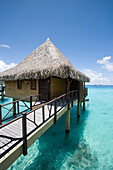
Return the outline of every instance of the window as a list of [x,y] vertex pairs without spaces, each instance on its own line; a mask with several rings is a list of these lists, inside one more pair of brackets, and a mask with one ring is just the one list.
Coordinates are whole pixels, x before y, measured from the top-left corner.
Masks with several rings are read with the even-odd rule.
[[31,80],[31,90],[36,90],[36,80]]
[[22,89],[22,82],[23,81],[19,80],[17,82],[17,89]]

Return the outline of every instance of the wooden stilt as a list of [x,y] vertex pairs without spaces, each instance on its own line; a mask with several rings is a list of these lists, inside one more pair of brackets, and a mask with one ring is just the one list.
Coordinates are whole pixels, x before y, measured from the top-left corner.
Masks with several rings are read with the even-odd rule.
[[77,111],[77,117],[80,117],[80,112],[81,106],[80,95],[80,91],[78,91],[78,98]]
[[85,110],[85,95],[83,98],[83,110]]
[[65,121],[65,132],[68,133],[69,133],[70,129],[70,110],[67,110],[65,116],[66,114]]
[[[85,96],[86,90],[85,92],[84,90],[83,99],[83,110],[85,110]],[[83,84],[83,89],[85,90],[85,81]]]
[[[65,132],[68,133],[69,133],[70,129],[70,112],[69,103],[68,105],[68,109],[65,114],[66,118],[65,116]],[[71,82],[69,79],[69,76],[67,79],[67,94],[70,90],[70,86]],[[68,94],[67,97],[67,104],[69,102],[70,94]]]
[[80,101],[78,99],[77,111],[77,117],[80,117],[80,113],[81,105]]
[[16,114],[16,102],[14,102],[15,100],[13,98],[13,103],[14,101],[13,106],[13,116],[17,115]]

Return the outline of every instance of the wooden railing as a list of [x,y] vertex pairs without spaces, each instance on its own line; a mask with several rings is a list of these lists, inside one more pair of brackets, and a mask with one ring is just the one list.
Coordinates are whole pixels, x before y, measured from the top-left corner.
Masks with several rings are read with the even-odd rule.
[[[1,159],[6,153],[7,153],[11,150],[22,141],[23,141],[23,155],[26,155],[27,153],[27,137],[34,133],[40,126],[41,126],[46,122],[52,117],[54,117],[54,122],[56,125],[56,116],[59,111],[66,106],[68,106],[68,110],[70,106],[70,103],[73,107],[73,101],[77,99],[78,99],[78,91],[76,90],[74,90],[60,96],[44,104],[39,107],[37,107],[34,109],[26,113],[24,111],[21,116],[18,117],[13,119],[6,123],[0,126],[0,130],[1,129],[9,125],[13,124],[13,122],[15,122],[21,119],[22,123],[22,137],[18,138],[4,135],[0,135],[1,138],[7,139],[10,141],[7,143],[0,147],[0,149],[4,148],[7,144],[12,144],[10,143],[14,141],[14,145],[13,143],[8,149],[4,150],[0,156]],[[27,122],[28,120],[35,124],[36,127],[31,130],[31,131],[27,133]],[[40,124],[37,123],[36,119],[39,114],[39,112],[42,117],[42,120]],[[32,114],[33,114],[33,118],[31,120],[29,116],[31,114]],[[46,112],[48,112],[48,116],[47,118],[47,114]],[[38,109],[39,111],[37,115],[37,113]],[[20,130],[19,135],[21,132]],[[46,111],[45,110],[46,108]]]
[[16,117],[24,112],[26,112],[32,110],[33,107],[38,105],[42,103],[43,101],[42,102],[41,97],[44,95],[40,94],[39,95],[33,96],[34,95],[25,98],[19,99],[21,100],[16,100],[12,102],[1,105],[0,106],[0,125],[4,122],[15,117]]

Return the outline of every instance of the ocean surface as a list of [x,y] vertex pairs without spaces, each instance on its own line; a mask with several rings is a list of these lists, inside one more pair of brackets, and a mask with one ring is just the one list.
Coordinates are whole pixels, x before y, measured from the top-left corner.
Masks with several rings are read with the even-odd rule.
[[9,170],[68,170],[91,170],[95,169],[102,170],[113,170],[113,86],[88,86],[89,90],[89,94],[87,98],[89,98],[89,102],[86,102],[86,109],[87,110],[83,111],[83,107],[81,105],[81,117],[77,120],[77,106],[75,105],[71,110],[71,121],[70,125],[71,125],[69,134],[65,134],[65,114],[57,121],[56,125],[54,125],[43,134],[28,150],[28,154],[25,158],[22,154],[22,156],[10,166]]

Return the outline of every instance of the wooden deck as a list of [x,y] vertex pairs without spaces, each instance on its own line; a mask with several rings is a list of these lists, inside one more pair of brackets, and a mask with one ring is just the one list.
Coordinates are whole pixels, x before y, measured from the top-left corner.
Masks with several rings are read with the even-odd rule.
[[[76,104],[78,98],[73,96],[73,100],[72,97],[69,102],[68,102],[64,100],[61,101],[61,98],[63,99],[67,96],[63,95],[60,99],[59,97],[57,100],[57,104],[55,107],[55,104],[56,100],[54,100],[45,104],[40,106],[39,108],[35,108],[35,109],[26,114],[26,127],[27,131],[26,136],[27,143],[26,145],[28,149],[35,141],[36,140],[51,126],[68,110],[75,104]],[[24,149],[23,145],[25,145],[24,137],[23,128],[23,115],[20,116],[9,123],[4,124],[0,126],[0,169],[7,169],[23,152],[24,154]],[[56,107],[56,111],[55,110]]]
[[[1,129],[0,130],[0,135],[9,136],[13,138],[21,138],[23,137],[22,128],[22,116],[20,119],[6,126]],[[41,108],[35,111],[35,123],[34,120],[34,112],[33,112],[28,115],[27,116],[27,134],[28,134],[34,129],[38,126],[40,126],[41,123],[43,123],[42,112],[42,108]],[[1,154],[10,146],[11,146],[19,140],[12,141],[12,143],[10,139],[0,137],[0,147],[3,146],[4,146],[4,147],[0,149],[0,154]],[[46,121],[49,117],[49,112],[47,107],[48,107],[50,106],[45,106],[45,119]],[[51,117],[54,113],[54,106],[52,106],[51,111]],[[7,143],[11,142],[10,143],[10,144]],[[6,146],[3,145],[6,144]]]

